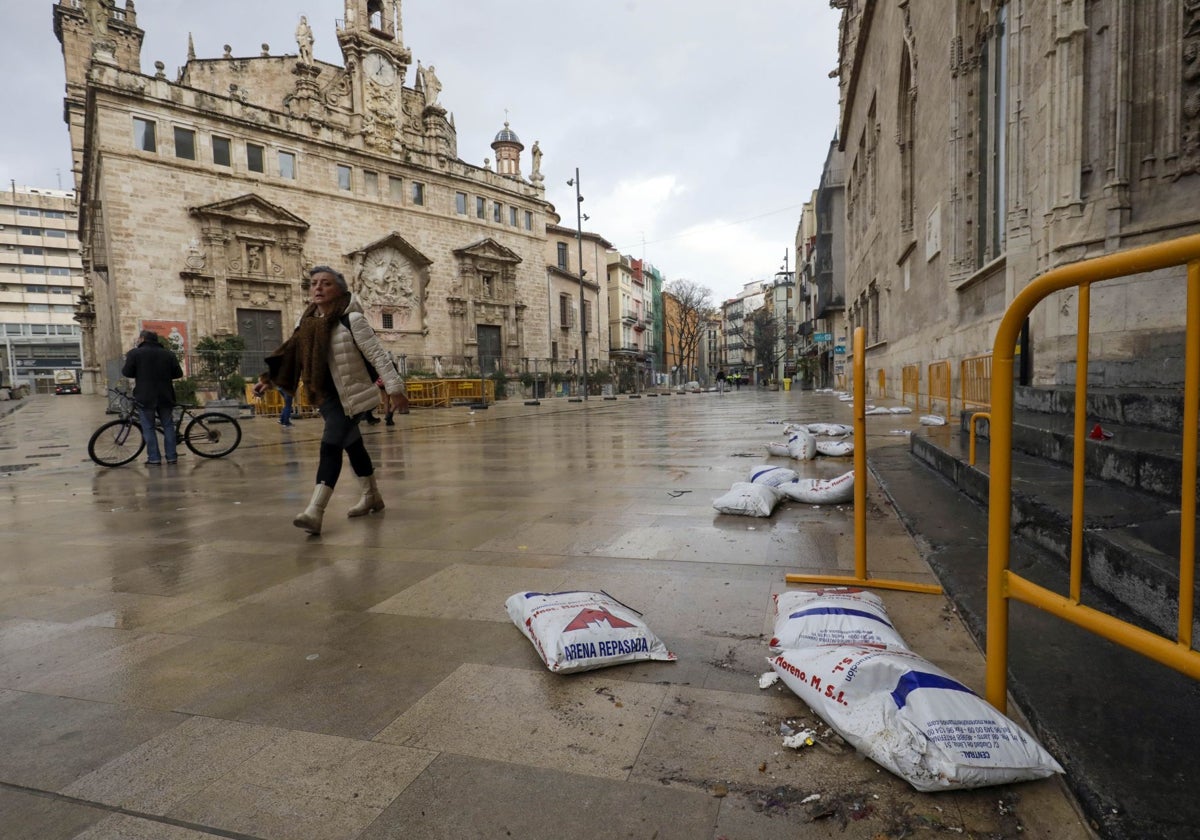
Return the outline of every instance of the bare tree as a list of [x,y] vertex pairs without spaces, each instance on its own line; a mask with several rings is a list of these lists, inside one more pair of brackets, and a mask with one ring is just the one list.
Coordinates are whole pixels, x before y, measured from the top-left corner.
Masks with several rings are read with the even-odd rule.
[[745,319],[745,325],[749,334],[749,343],[753,349],[755,361],[761,365],[766,376],[774,378],[778,362],[787,354],[790,335],[786,334],[785,325],[769,311],[767,307],[761,307]]
[[698,353],[705,326],[715,313],[711,290],[691,280],[679,279],[668,282],[664,290],[664,296],[669,295],[675,303],[674,312],[666,311],[664,323],[668,333],[667,339],[671,346],[665,347],[669,351],[674,349],[677,362],[684,370],[696,370],[699,364]]

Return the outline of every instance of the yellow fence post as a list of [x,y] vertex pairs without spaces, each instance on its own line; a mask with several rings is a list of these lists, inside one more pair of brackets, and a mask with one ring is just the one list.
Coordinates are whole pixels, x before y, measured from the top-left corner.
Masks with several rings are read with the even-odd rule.
[[860,327],[855,329],[852,338],[853,355],[854,471],[855,573],[854,577],[844,576],[785,574],[787,583],[799,583],[825,585],[854,586],[933,594],[941,594],[941,586],[868,577],[866,542],[866,518],[867,460],[865,409],[866,398],[865,349],[865,333]]

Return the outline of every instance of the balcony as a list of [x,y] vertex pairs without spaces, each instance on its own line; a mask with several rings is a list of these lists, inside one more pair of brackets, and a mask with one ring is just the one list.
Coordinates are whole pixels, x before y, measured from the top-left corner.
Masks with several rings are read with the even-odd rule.
[[647,322],[641,319],[637,319],[632,325],[633,329],[638,332],[644,332],[647,328]]

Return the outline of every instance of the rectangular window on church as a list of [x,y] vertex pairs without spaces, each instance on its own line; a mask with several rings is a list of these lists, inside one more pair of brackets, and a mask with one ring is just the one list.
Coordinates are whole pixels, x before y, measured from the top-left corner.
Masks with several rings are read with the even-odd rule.
[[390,330],[394,328],[394,318],[393,313],[382,313],[382,328],[386,330]]
[[525,211],[524,216],[524,229],[528,231],[532,229],[532,222],[533,216],[531,211]]
[[411,198],[414,205],[425,205],[425,186],[423,183],[414,181],[412,184]]
[[352,181],[351,180],[351,166],[338,164],[336,172],[337,176],[337,185],[340,190],[348,191],[351,190]]
[[278,151],[278,157],[279,175],[281,178],[294,180],[296,177],[296,157],[294,153],[282,151]]
[[133,120],[135,148],[143,151],[156,152],[156,126],[154,122],[134,117]]
[[213,163],[216,165],[227,166],[231,166],[231,141],[227,138],[216,136],[212,136],[212,147]]
[[262,173],[265,172],[265,150],[263,146],[246,142],[246,151],[247,167],[250,171]]
[[514,227],[518,226],[518,208],[514,207],[509,207],[509,224]]
[[502,222],[502,204],[499,202],[493,202],[493,221],[497,223]]
[[476,216],[480,219],[486,219],[486,200],[482,197],[476,197]]
[[456,192],[455,201],[456,213],[460,215],[466,215],[467,211],[467,194],[462,192]]
[[557,257],[557,264],[558,268],[565,271],[569,269],[568,247],[566,243],[561,242],[556,243]]
[[363,175],[365,192],[370,197],[375,198],[379,198],[379,180],[378,173],[372,171],[364,170]]
[[403,182],[401,178],[393,176],[389,176],[389,197],[395,203],[400,204],[403,200]]
[[195,143],[195,133],[193,130],[176,126],[173,130],[175,146],[175,157],[185,159],[196,160]]

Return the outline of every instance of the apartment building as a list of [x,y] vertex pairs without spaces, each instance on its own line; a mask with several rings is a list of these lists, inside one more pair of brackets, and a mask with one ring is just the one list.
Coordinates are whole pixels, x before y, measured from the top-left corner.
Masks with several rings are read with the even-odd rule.
[[52,392],[54,370],[81,370],[83,354],[80,325],[75,319],[77,303],[85,284],[77,234],[78,213],[75,192],[13,185],[0,196],[0,386],[26,384],[36,391]]

